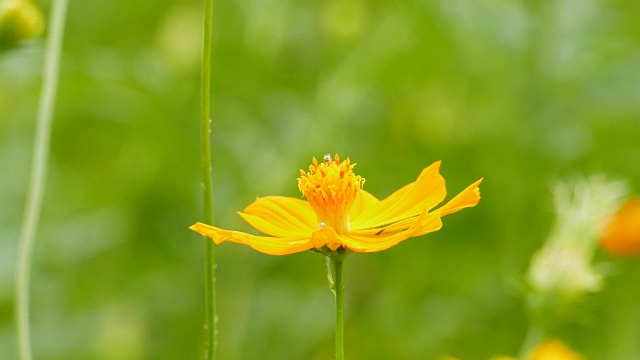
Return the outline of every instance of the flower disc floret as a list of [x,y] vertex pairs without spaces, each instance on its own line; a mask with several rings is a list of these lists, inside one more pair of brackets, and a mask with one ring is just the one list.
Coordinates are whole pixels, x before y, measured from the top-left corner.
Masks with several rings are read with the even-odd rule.
[[299,189],[308,201],[316,215],[318,227],[332,227],[338,234],[350,232],[350,211],[356,198],[366,180],[353,172],[353,166],[348,158],[341,162],[338,154],[332,162],[330,155],[326,155],[323,163],[319,163],[314,157],[307,173],[300,169],[301,176],[297,179]]

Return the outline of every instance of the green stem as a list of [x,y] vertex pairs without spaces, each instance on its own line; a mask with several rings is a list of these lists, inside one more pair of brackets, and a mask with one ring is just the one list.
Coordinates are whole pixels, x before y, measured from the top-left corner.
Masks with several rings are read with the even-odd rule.
[[544,332],[539,326],[531,325],[528,330],[522,345],[518,354],[518,359],[522,360],[526,360],[532,351],[541,343],[544,338]]
[[67,0],[58,0],[53,2],[50,17],[50,27],[45,46],[43,65],[43,72],[42,87],[36,126],[36,137],[32,156],[31,173],[24,216],[19,240],[16,269],[16,312],[18,352],[20,359],[27,360],[32,359],[29,312],[30,271],[32,264],[32,254],[42,206],[46,176],[51,134],[51,127],[57,90],[59,74],[59,67],[67,8]]
[[[213,0],[204,0],[202,57],[201,55],[201,112],[200,117],[201,151],[202,189],[204,211],[204,222],[213,225],[213,208],[212,168],[211,151],[211,120],[210,116],[212,41],[213,9]],[[215,267],[215,246],[210,239],[205,238],[206,243],[205,278],[205,359],[212,360],[216,358],[217,338],[216,284]]]
[[328,258],[328,264],[329,281],[330,287],[335,296],[335,315],[336,313],[335,328],[336,356],[337,360],[344,360],[344,293],[343,270],[343,265],[345,254],[334,252]]

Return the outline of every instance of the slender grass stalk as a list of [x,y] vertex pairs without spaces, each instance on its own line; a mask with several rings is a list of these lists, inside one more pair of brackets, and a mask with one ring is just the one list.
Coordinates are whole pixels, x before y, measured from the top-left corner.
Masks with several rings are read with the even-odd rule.
[[336,317],[335,322],[335,326],[336,360],[344,360],[344,293],[343,270],[343,264],[346,254],[342,253],[342,254],[336,252],[327,257],[327,262],[330,287],[335,296],[335,313]]
[[[213,8],[213,0],[204,0],[202,57],[201,55],[201,111],[200,118],[202,189],[204,209],[204,223],[213,224],[213,199],[212,176],[211,145],[211,117],[210,113],[212,42]],[[205,278],[205,321],[204,325],[205,333],[205,360],[212,360],[216,358],[217,336],[216,286],[215,265],[215,246],[210,239],[205,238],[206,243]]]
[[51,134],[51,126],[54,110],[59,74],[59,68],[68,2],[67,0],[55,0],[52,5],[50,16],[50,28],[46,40],[43,64],[43,75],[36,127],[36,135],[32,157],[31,173],[24,216],[19,240],[16,270],[16,321],[18,349],[19,358],[23,360],[31,360],[32,356],[30,326],[29,311],[30,270],[32,265],[32,253],[41,211],[45,186]]

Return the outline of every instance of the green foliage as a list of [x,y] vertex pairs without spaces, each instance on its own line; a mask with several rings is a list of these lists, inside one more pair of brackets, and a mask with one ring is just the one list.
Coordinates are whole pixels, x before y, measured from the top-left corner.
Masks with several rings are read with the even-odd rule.
[[[567,175],[599,172],[628,181],[632,191],[640,190],[640,122],[638,5],[632,3],[565,0],[538,2],[484,0],[480,1],[251,1],[214,3],[213,146],[216,226],[252,231],[235,213],[261,195],[299,196],[295,179],[312,157],[335,152],[358,163],[358,173],[367,179],[365,189],[381,198],[416,178],[422,168],[440,158],[449,190],[455,192],[482,176],[482,200],[477,207],[446,218],[443,230],[402,244],[382,253],[349,256],[345,264],[345,350],[347,359],[431,359],[447,353],[463,359],[484,359],[496,354],[516,354],[529,324],[519,287],[531,258],[549,233],[553,216],[550,183]],[[186,228],[201,217],[198,116],[201,3],[194,1],[71,2],[53,134],[49,180],[35,254],[32,288],[33,352],[37,359],[194,359],[201,352],[204,299],[204,244],[202,238]],[[273,258],[247,248],[224,244],[218,248],[219,359],[327,359],[333,355],[333,297],[327,287],[324,256],[313,252]],[[14,358],[13,273],[17,238],[25,199],[40,77],[41,43],[34,42],[0,54],[0,284],[0,350]],[[583,302],[585,312],[557,333],[588,358],[622,360],[639,357],[635,334],[640,333],[640,274],[637,260],[619,260],[598,253],[596,262],[606,262],[615,270],[602,291]]]

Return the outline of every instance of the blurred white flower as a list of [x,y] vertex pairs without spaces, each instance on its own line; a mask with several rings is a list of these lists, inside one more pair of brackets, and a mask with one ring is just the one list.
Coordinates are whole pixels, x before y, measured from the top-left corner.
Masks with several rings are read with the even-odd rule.
[[585,292],[594,292],[601,289],[602,277],[598,272],[594,270],[590,263],[590,257],[583,252],[571,246],[567,246],[562,244],[554,244],[544,247],[534,255],[529,273],[528,280],[531,286],[538,291],[548,293],[561,293],[569,295],[578,294]]
[[556,214],[556,222],[543,248],[534,254],[527,276],[528,283],[536,293],[554,296],[572,296],[600,290],[602,286],[602,276],[591,264],[599,233],[608,220],[619,208],[628,189],[623,181],[611,181],[602,176],[593,176],[571,182],[559,182],[554,189],[554,203]]

